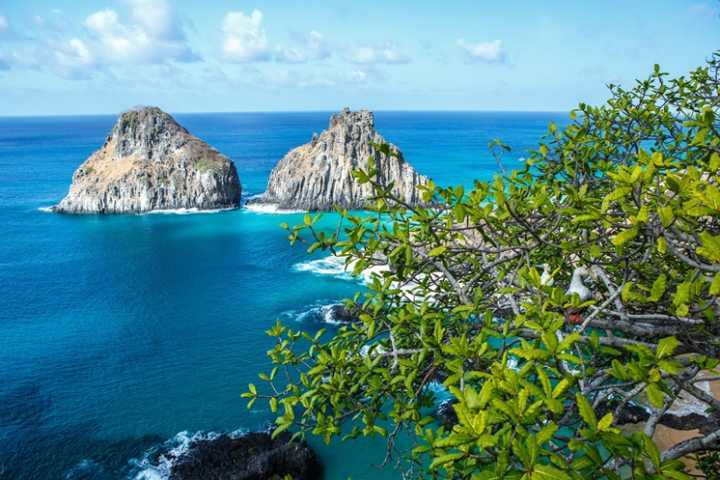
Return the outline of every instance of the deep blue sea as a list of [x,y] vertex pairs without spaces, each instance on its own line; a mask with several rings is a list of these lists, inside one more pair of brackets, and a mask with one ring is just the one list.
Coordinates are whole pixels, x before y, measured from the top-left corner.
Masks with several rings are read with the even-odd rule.
[[[260,214],[242,209],[210,214],[162,214],[111,216],[66,216],[40,211],[64,197],[76,166],[101,145],[115,122],[115,116],[0,118],[0,416],[0,480],[162,478],[164,465],[155,462],[152,452],[181,447],[196,433],[262,429],[271,418],[261,404],[248,411],[239,394],[268,366],[265,354],[272,341],[263,332],[279,318],[311,332],[327,326],[316,313],[318,307],[350,296],[363,285],[344,277],[331,265],[289,245],[279,223],[301,223],[301,214]],[[498,170],[486,144],[497,137],[513,147],[504,164],[511,169],[535,145],[550,121],[566,124],[565,113],[425,113],[377,112],[376,127],[385,138],[399,146],[408,161],[439,184],[471,184],[474,178],[488,179]],[[192,132],[234,160],[247,196],[263,191],[270,169],[284,154],[327,126],[329,113],[177,114],[176,119]],[[313,440],[326,468],[326,480],[398,478],[398,472],[377,469],[384,456],[382,443],[365,441],[325,446]]]

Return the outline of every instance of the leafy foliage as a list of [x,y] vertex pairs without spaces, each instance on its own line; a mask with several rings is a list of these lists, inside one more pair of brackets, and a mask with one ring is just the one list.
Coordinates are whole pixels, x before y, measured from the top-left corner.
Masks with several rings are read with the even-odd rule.
[[[251,385],[246,396],[251,404],[261,398],[278,414],[275,433],[291,428],[299,435],[311,433],[325,438],[387,437],[389,458],[395,454],[400,433],[416,438],[409,456],[426,476],[483,479],[682,479],[691,478],[678,458],[718,447],[719,429],[661,452],[651,436],[681,392],[717,411],[720,403],[695,385],[698,375],[708,375],[718,364],[720,295],[720,100],[720,53],[716,55],[687,77],[671,79],[657,67],[652,75],[629,90],[611,84],[612,99],[598,108],[581,103],[564,131],[552,126],[523,168],[488,183],[476,181],[473,189],[441,188],[430,182],[421,188],[426,207],[407,205],[391,195],[391,186],[378,184],[373,171],[356,173],[358,182],[374,184],[377,197],[367,205],[371,215],[341,211],[342,222],[334,233],[315,229],[318,218],[307,214],[304,224],[289,229],[291,243],[309,241],[309,251],[325,250],[345,259],[347,267],[358,274],[375,266],[367,291],[347,302],[359,311],[359,320],[326,339],[323,331],[313,336],[278,324],[267,332],[278,341],[268,354],[275,367],[261,377],[267,385],[261,390]],[[450,427],[440,426],[433,415],[435,395],[431,382],[441,382],[453,396],[457,423]],[[630,405],[641,405],[648,413],[639,432],[621,428]],[[574,273],[588,285],[593,295],[587,300],[566,291]],[[568,311],[581,312],[582,322],[576,326],[565,319]],[[496,141],[494,148],[502,154],[508,150]]]

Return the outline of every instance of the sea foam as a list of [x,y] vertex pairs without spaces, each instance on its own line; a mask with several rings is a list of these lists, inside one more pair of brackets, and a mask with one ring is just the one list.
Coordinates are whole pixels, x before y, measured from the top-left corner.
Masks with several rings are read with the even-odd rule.
[[[192,207],[194,208],[164,209],[151,210],[146,212],[137,213],[137,215],[155,215],[159,214],[164,215],[179,215],[202,214],[213,214],[233,210],[237,207],[232,207],[213,209],[200,209]],[[47,213],[53,213],[56,205],[40,207],[37,210]]]
[[194,207],[192,208],[164,209],[151,210],[147,212],[142,212],[137,215],[155,215],[159,214],[164,215],[180,215],[203,214],[211,214],[234,210],[237,208],[235,207],[230,207],[214,209],[199,209]]
[[301,309],[286,310],[280,314],[281,320],[292,320],[301,323],[323,323],[336,326],[344,325],[349,322],[336,319],[332,308],[342,304],[338,301],[324,300],[309,305]]
[[254,213],[265,214],[293,214],[306,213],[306,210],[290,209],[281,209],[278,204],[260,203],[253,203],[244,205],[244,210],[248,212]]
[[307,272],[319,275],[327,275],[346,280],[352,280],[364,283],[369,283],[375,275],[381,276],[383,272],[388,271],[389,267],[386,265],[377,265],[369,267],[364,270],[358,275],[353,275],[354,263],[351,261],[346,267],[345,258],[329,255],[330,256],[298,263],[293,266],[293,270],[300,272]]

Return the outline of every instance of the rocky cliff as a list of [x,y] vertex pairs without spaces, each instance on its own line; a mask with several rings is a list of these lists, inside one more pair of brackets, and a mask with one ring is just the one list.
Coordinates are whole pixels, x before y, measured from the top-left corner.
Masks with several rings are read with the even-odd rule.
[[394,184],[393,192],[410,205],[421,203],[418,186],[428,180],[417,173],[413,167],[404,160],[398,148],[389,143],[390,155],[377,151],[376,146],[388,143],[375,131],[373,114],[366,110],[355,112],[345,109],[340,113],[332,116],[327,130],[312,138],[311,142],[296,148],[288,153],[272,170],[266,192],[248,202],[275,204],[282,209],[329,210],[336,205],[347,208],[363,208],[367,200],[373,196],[371,185],[359,185],[352,175],[353,170],[361,168],[367,171],[369,158],[373,157],[377,167],[377,178],[383,185]]
[[136,213],[154,210],[177,209],[214,209],[238,206],[242,188],[233,162],[179,125],[170,115],[155,107],[142,107],[122,114],[102,147],[90,156],[76,171],[68,194],[53,210],[65,213]]

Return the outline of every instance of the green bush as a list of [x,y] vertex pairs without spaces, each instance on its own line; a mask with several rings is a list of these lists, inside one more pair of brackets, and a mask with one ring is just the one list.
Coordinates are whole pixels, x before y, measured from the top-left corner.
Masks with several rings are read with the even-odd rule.
[[[407,205],[391,195],[391,186],[375,183],[374,172],[357,172],[357,181],[374,185],[377,195],[368,205],[371,215],[341,211],[342,224],[335,233],[315,229],[317,217],[306,216],[305,224],[289,229],[291,242],[309,242],[309,250],[325,250],[345,259],[356,274],[376,264],[390,267],[374,276],[366,291],[352,300],[360,305],[359,320],[326,339],[323,331],[313,337],[278,324],[268,332],[278,342],[268,353],[276,368],[261,377],[267,386],[250,386],[245,398],[266,401],[277,416],[276,433],[291,428],[299,437],[311,432],[327,440],[377,435],[387,438],[389,455],[402,455],[427,467],[426,476],[476,479],[689,478],[679,457],[719,448],[720,429],[660,451],[651,438],[675,398],[683,392],[717,411],[720,403],[693,382],[718,366],[720,295],[720,122],[720,53],[687,77],[671,79],[657,67],[652,75],[629,90],[611,84],[611,99],[599,108],[581,104],[571,115],[573,122],[563,131],[552,125],[536,151],[527,158],[524,168],[487,183],[476,181],[472,190],[422,186],[426,208]],[[442,382],[455,398],[456,425],[440,427],[433,415],[432,381]],[[633,433],[619,427],[631,404],[649,413]],[[566,293],[573,274],[592,291],[589,299]],[[396,451],[398,435],[415,438],[411,452]]]

